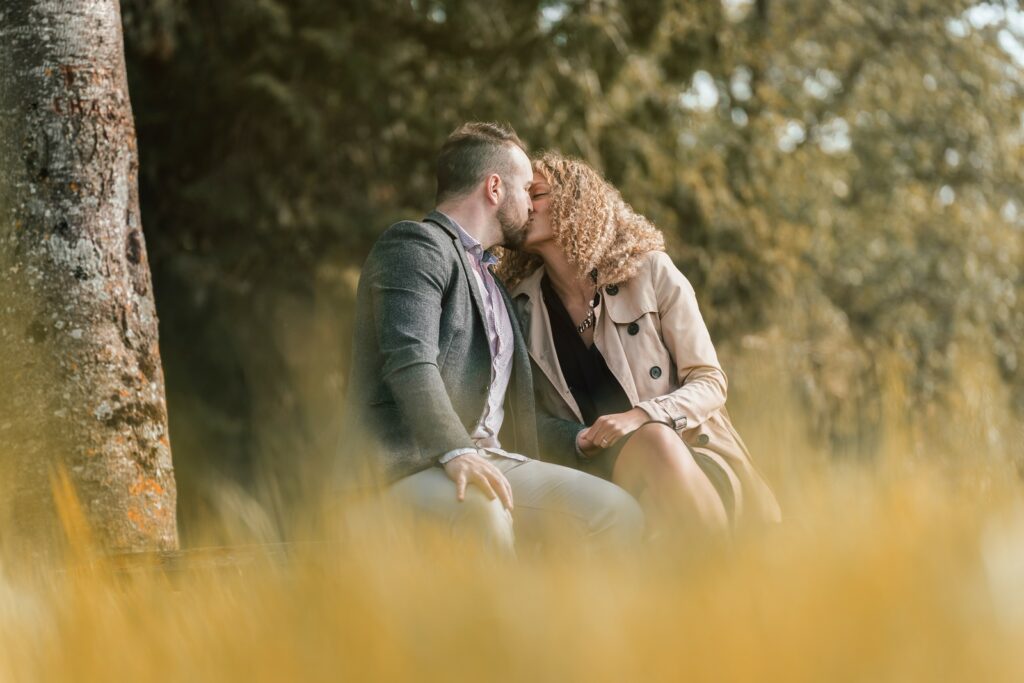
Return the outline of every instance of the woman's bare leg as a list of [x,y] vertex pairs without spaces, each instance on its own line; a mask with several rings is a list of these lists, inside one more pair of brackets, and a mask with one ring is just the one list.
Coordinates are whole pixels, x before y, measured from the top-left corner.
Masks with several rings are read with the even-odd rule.
[[612,477],[613,482],[625,489],[644,505],[650,528],[672,536],[722,537],[728,530],[728,517],[720,496],[677,433],[667,426],[659,423],[650,423],[640,427],[629,439],[617,459]]

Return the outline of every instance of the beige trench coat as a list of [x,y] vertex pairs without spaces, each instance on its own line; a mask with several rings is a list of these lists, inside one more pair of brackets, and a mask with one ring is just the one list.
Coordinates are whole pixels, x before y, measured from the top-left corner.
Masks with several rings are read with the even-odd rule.
[[[605,287],[597,310],[594,342],[633,405],[642,408],[652,419],[671,424],[692,449],[701,451],[722,467],[730,478],[735,496],[734,518],[738,523],[778,521],[781,517],[778,503],[762,476],[753,465],[748,449],[731,423],[725,406],[728,383],[699,310],[693,287],[664,252],[653,251],[641,257],[642,264],[636,276],[628,282]],[[545,431],[545,419],[570,428],[561,430],[574,439],[563,441],[564,453],[544,456],[562,464],[575,465],[574,435],[582,428],[582,415],[559,368],[549,320],[541,295],[542,266],[511,291],[532,359],[540,430]]]

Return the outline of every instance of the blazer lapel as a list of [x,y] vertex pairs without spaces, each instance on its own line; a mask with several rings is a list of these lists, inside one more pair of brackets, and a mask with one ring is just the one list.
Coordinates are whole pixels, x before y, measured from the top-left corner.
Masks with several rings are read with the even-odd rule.
[[466,251],[462,244],[459,234],[458,229],[446,215],[436,210],[430,213],[424,220],[437,225],[449,233],[452,239],[461,264],[464,276],[481,323],[486,329],[485,310],[479,287],[475,281],[475,276],[470,265]]
[[[515,373],[517,376],[521,373],[530,373],[530,359],[523,333],[510,296],[503,284],[495,277],[495,281],[498,287],[506,307],[514,335],[513,356]],[[529,378],[531,383],[533,378]]]
[[[519,412],[519,406],[529,405],[533,397],[533,381],[530,360],[520,325],[514,309],[510,296],[503,283],[495,275],[495,282],[504,302],[513,332],[513,362],[508,394],[512,397],[511,401],[506,400],[505,406],[513,420],[513,430],[516,440],[516,447],[522,449],[524,443],[529,443],[520,435],[521,419]],[[535,419],[530,416],[528,428],[535,428]]]

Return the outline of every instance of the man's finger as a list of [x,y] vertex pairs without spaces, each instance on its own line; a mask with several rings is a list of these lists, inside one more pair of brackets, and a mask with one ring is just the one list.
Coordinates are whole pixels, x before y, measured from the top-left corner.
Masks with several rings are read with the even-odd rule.
[[492,500],[496,498],[497,494],[492,487],[486,475],[480,472],[474,472],[473,483],[481,489],[488,499]]
[[510,512],[513,508],[513,501],[511,487],[506,477],[498,470],[493,476],[492,482],[503,505]]
[[457,499],[460,503],[464,500],[467,483],[466,475],[464,471],[460,471],[458,474],[455,482],[457,491],[456,490]]

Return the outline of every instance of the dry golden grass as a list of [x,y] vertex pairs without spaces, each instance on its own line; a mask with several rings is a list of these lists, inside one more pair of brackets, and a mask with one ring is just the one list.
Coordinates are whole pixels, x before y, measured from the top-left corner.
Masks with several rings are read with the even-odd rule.
[[[777,419],[781,400],[759,410],[753,389],[761,382],[752,364],[734,413],[781,496],[787,522],[768,533],[740,536],[728,550],[664,549],[626,558],[589,558],[566,547],[503,566],[429,536],[414,543],[410,525],[389,537],[304,528],[295,535],[320,541],[296,544],[283,560],[274,548],[245,548],[220,566],[204,555],[175,570],[117,567],[74,546],[63,566],[34,567],[9,557],[0,569],[0,678],[13,681],[216,680],[517,680],[1016,681],[1024,674],[1024,491],[1010,452],[977,447],[971,425],[994,425],[1000,397],[964,389],[962,442],[943,434],[941,448],[920,431],[890,429],[872,463],[835,461],[803,442],[798,418]],[[223,539],[231,520],[210,520],[211,537]],[[235,529],[235,542],[253,541]]]

